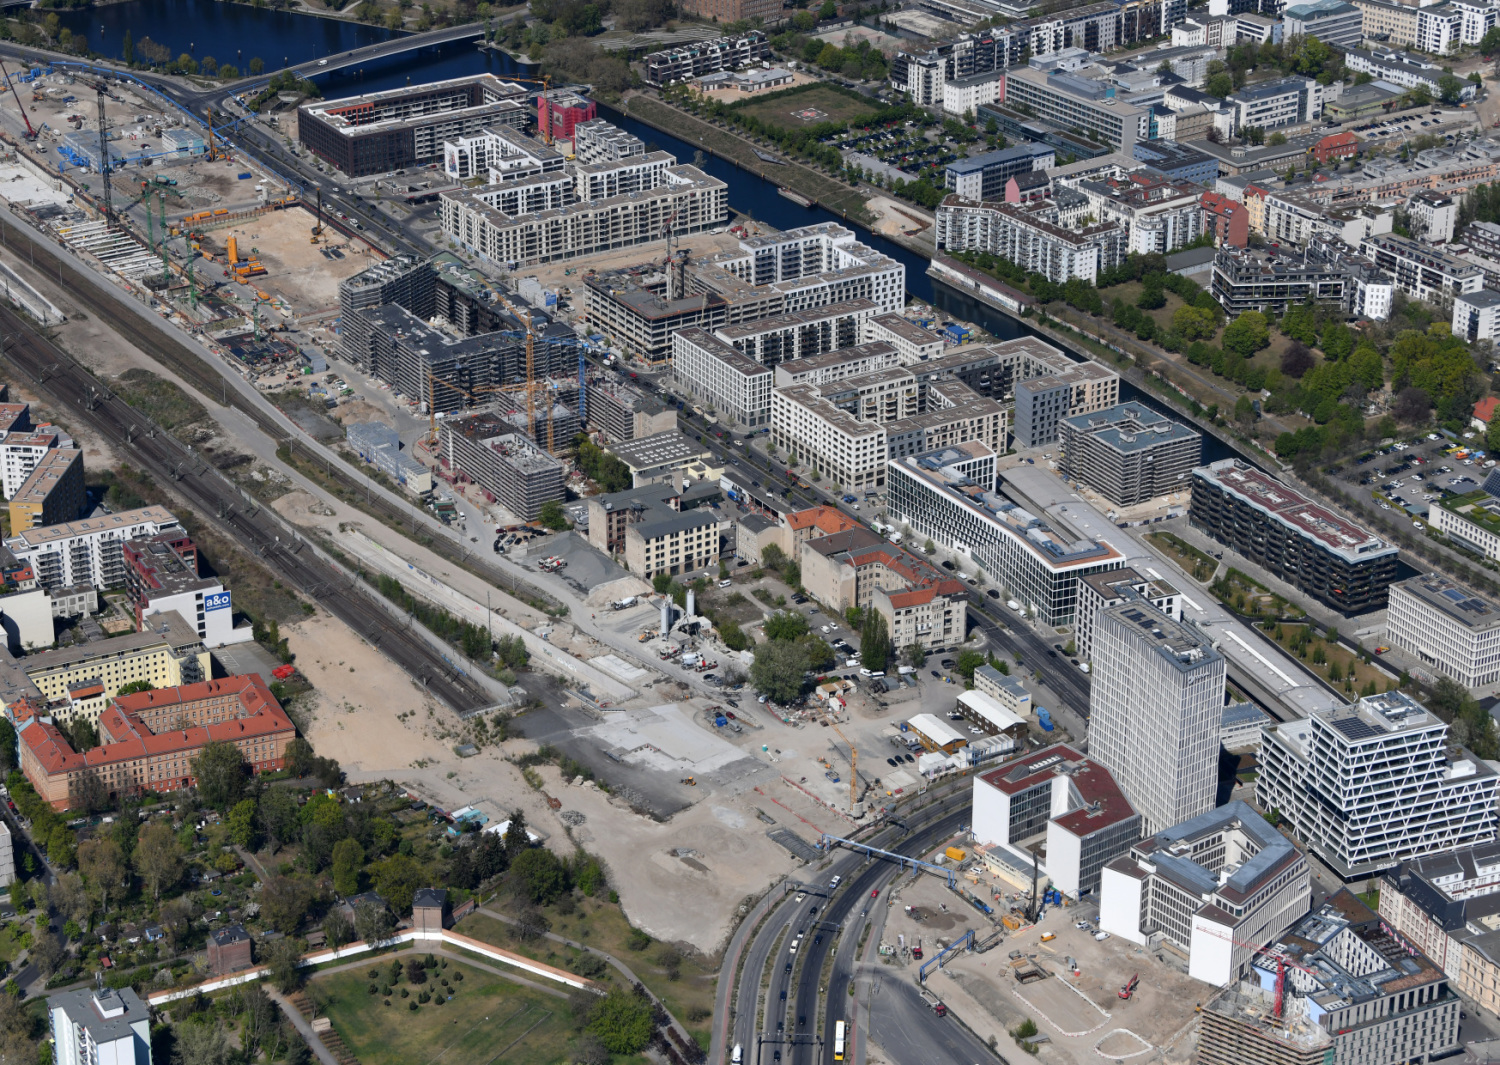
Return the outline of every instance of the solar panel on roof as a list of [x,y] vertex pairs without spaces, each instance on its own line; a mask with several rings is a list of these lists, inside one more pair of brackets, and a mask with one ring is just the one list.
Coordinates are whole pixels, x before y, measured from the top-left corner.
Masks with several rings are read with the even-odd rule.
[[1332,719],[1330,724],[1349,739],[1356,741],[1381,736],[1381,731],[1362,719],[1357,717]]
[[1465,599],[1465,595],[1456,589],[1449,588],[1442,591],[1442,595],[1455,602],[1461,602]]

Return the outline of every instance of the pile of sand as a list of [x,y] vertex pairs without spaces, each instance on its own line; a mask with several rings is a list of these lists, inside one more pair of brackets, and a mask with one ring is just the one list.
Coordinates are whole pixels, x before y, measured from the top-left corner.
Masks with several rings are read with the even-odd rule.
[[638,577],[625,577],[599,585],[592,590],[585,600],[585,605],[592,607],[605,606],[612,602],[618,601],[633,595],[637,596],[646,595],[652,591],[652,586]]

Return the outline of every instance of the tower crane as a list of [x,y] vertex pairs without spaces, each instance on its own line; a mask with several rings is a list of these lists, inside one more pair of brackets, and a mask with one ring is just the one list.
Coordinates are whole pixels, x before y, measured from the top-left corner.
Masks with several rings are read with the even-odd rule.
[[1288,959],[1283,952],[1269,950],[1266,945],[1238,939],[1228,934],[1205,929],[1205,934],[1227,941],[1233,945],[1247,948],[1252,951],[1252,956],[1263,955],[1267,961],[1275,961],[1276,975],[1274,1006],[1274,1016],[1279,1022],[1283,1015],[1287,969],[1293,969],[1315,976],[1322,976],[1316,969]]
[[0,61],[0,73],[3,73],[7,84],[10,88],[17,104],[27,131],[27,139],[35,141],[39,133],[32,126],[26,113],[25,107],[20,98],[12,80],[2,61]]
[[489,391],[500,391],[502,386],[479,386],[472,390],[445,379],[439,378],[428,368],[426,375],[427,379],[427,402],[429,410],[429,447],[435,447],[437,440],[435,413],[435,386],[440,383],[462,394],[475,403],[482,401],[477,393]]
[[857,799],[857,787],[858,783],[857,770],[857,748],[839,728],[830,715],[829,724],[840,738],[849,746],[850,754],[850,814],[853,815]]
[[105,83],[101,80],[92,84],[97,94],[100,150],[101,154],[100,170],[102,189],[102,210],[106,224],[113,221],[113,211],[111,185],[112,168],[109,155],[107,131],[106,96],[110,93]]

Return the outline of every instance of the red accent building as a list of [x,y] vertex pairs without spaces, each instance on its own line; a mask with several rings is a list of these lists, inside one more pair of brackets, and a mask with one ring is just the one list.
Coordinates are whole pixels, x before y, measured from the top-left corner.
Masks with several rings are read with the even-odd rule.
[[1324,137],[1312,147],[1311,153],[1321,165],[1326,165],[1332,160],[1341,160],[1356,154],[1358,150],[1358,138],[1351,132],[1345,131]]
[[96,774],[112,796],[170,792],[194,784],[192,762],[206,743],[217,741],[235,744],[253,773],[281,770],[286,748],[296,734],[295,727],[257,673],[162,689],[155,689],[115,698],[97,719],[100,745],[80,755],[60,728],[40,716],[28,700],[19,700],[10,708],[19,730],[21,769],[41,797],[59,811],[69,809],[81,778],[90,771]]
[[538,127],[545,141],[573,140],[575,125],[598,117],[595,102],[569,90],[555,90],[538,95]]
[[1213,192],[1205,192],[1200,199],[1205,213],[1205,228],[1213,234],[1215,246],[1247,248],[1249,231],[1249,212],[1245,205],[1221,194]]

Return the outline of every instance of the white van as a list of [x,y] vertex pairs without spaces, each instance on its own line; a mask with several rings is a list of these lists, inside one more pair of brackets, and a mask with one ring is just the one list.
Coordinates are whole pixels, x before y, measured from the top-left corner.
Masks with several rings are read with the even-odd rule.
[[731,1057],[731,1065],[742,1065],[743,1057],[743,1049],[741,1044],[735,1044],[732,1050]]

